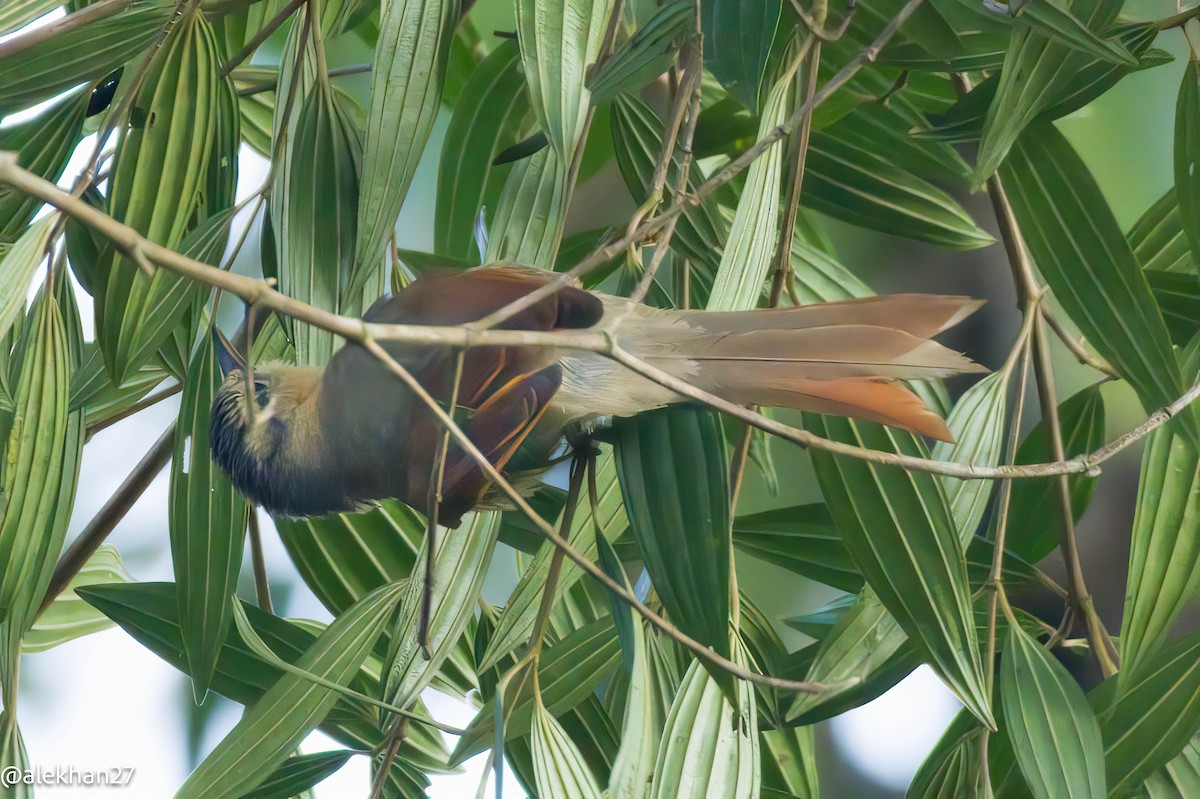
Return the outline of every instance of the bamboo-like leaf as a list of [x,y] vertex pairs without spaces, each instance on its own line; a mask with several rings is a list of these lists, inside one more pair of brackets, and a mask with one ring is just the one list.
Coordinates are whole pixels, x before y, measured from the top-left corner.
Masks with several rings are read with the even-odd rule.
[[[336,694],[299,676],[289,674],[283,676],[245,713],[240,721],[195,770],[176,794],[177,799],[238,797],[259,785],[325,717],[338,699]],[[356,673],[393,614],[403,589],[402,584],[389,584],[368,595],[330,625],[297,662],[298,667],[336,683],[344,684]]]
[[718,0],[704,0],[700,4],[700,20],[704,43],[704,54],[706,66],[732,96],[754,112],[758,107],[761,77],[767,68],[768,58],[780,19],[782,3],[777,0],[748,4]]
[[1197,747],[1197,743],[1194,741],[1186,746],[1182,753],[1149,777],[1143,785],[1148,799],[1174,799],[1197,795],[1200,791],[1200,751]]
[[1193,262],[1200,262],[1200,176],[1197,172],[1197,163],[1200,159],[1200,60],[1200,56],[1193,51],[1183,75],[1176,106],[1174,153],[1174,181],[1179,210],[1179,216],[1186,238],[1190,245]]
[[[1038,563],[1058,545],[1058,529],[1054,509],[1056,500],[1054,482],[1048,478],[1013,481],[1009,518],[1021,519],[1021,524],[1012,526],[1008,531],[1007,548],[1030,563]],[[1073,395],[1059,405],[1059,414],[1065,455],[1069,457],[1089,453],[1102,446],[1105,440],[1105,413],[1103,396],[1098,386],[1091,386]],[[1052,461],[1052,450],[1046,426],[1041,421],[1029,433],[1018,449],[1015,460],[1016,465]],[[1096,479],[1085,475],[1072,475],[1068,478],[1074,519],[1078,520],[1089,504],[1096,487]]]
[[17,30],[32,21],[48,13],[61,6],[61,0],[9,0],[0,11],[0,35],[4,35]]
[[305,582],[325,606],[335,615],[342,612],[367,593],[384,584],[408,578],[417,562],[418,552],[425,533],[425,522],[417,513],[399,501],[388,501],[363,513],[341,513],[305,519],[276,518],[274,522],[284,545]]
[[[60,178],[81,135],[87,105],[86,92],[75,92],[37,116],[24,122],[0,129],[0,151],[16,151],[19,165],[33,173],[52,182]],[[0,245],[15,241],[25,230],[41,205],[40,201],[6,184],[0,186]]]
[[349,237],[354,248],[353,275],[346,293],[354,296],[369,282],[371,274],[381,272],[383,248],[392,233],[437,113],[455,23],[459,16],[460,0],[390,0],[382,4],[380,34],[373,58],[371,103],[367,123],[363,159],[362,197],[358,207],[357,239],[352,228]]
[[479,64],[464,87],[447,127],[439,166],[434,227],[434,250],[441,254],[474,261],[478,253],[473,242],[472,231],[481,208],[495,209],[509,168],[493,165],[496,155],[518,138],[532,113],[520,64],[519,47],[514,41],[503,43]]
[[546,147],[514,165],[505,183],[490,230],[485,263],[508,261],[552,268],[563,233],[568,199],[566,188],[568,167],[552,148]]
[[[539,550],[533,561],[525,570],[507,602],[480,662],[480,670],[491,668],[528,638],[533,626],[553,554],[553,545],[547,542]],[[595,533],[597,523],[605,534],[614,538],[627,527],[628,523],[618,484],[615,460],[608,448],[596,461],[597,502],[600,514],[594,522],[589,500],[583,497],[573,517],[571,528],[566,537],[571,546],[586,557],[593,558],[597,556]],[[567,560],[562,567],[557,588],[557,594],[564,594],[583,574],[580,568]]]
[[[7,710],[0,713],[0,768],[11,775],[16,768],[18,776],[22,776],[30,770],[30,760],[14,714]],[[8,799],[34,799],[33,787],[18,779],[15,784],[7,786]]]
[[[709,310],[741,310],[755,307],[761,295],[777,244],[779,223],[778,214],[784,147],[774,146],[753,162],[747,171],[746,183],[736,210],[707,306]],[[764,136],[785,120],[789,113],[797,61],[798,35],[794,35],[781,58],[783,66],[775,76],[760,119],[759,136]]]
[[1127,233],[1127,238],[1137,260],[1144,270],[1152,270],[1166,272],[1196,272],[1196,260],[1192,255],[1183,227],[1175,191],[1173,186],[1150,207]]
[[[612,107],[612,122],[613,144],[618,167],[636,205],[640,205],[647,199],[664,132],[664,126],[653,110],[639,99],[631,96],[620,96],[614,100]],[[693,263],[693,304],[706,303],[728,235],[729,224],[715,200],[711,197],[701,200],[699,206],[688,205],[677,221],[671,248]],[[680,162],[678,155],[674,154],[667,170],[667,185],[678,185]],[[702,182],[702,176],[694,163],[690,167],[687,184],[689,192]]]
[[782,508],[735,517],[733,524],[733,542],[738,549],[799,574],[842,590],[856,592],[862,588],[862,576],[842,543],[840,535],[826,506],[822,502],[807,505]]
[[982,742],[985,731],[974,717],[964,711],[956,715],[933,750],[919,768],[906,793],[906,799],[951,799],[951,797],[986,796],[989,788],[984,786]]
[[[963,546],[940,484],[928,473],[913,473],[814,451],[813,461],[823,492],[845,544],[870,585],[907,634],[924,644],[937,671],[965,704],[984,724],[993,724],[988,700],[983,690],[983,675],[971,609]],[[925,448],[914,436],[874,424],[806,414],[805,427],[819,435],[875,449],[922,455]]]
[[[1035,28],[1030,27],[1015,32],[1008,49],[994,98],[988,110],[977,159],[976,180],[980,183],[995,171],[1023,131],[1039,114],[1056,101],[1077,73],[1093,58],[1053,39],[1048,38]],[[1091,31],[1103,31],[1112,22],[1119,10],[1115,5],[1104,0],[1075,0],[1070,11]],[[1041,133],[1032,135],[1042,139]]]
[[42,652],[76,638],[113,627],[113,622],[85,601],[76,593],[76,589],[84,586],[132,582],[131,578],[124,568],[118,551],[111,544],[102,544],[71,580],[64,591],[39,616],[22,640],[22,653]]
[[233,487],[226,474],[210,461],[209,426],[212,401],[223,380],[211,336],[205,336],[191,360],[183,393],[171,471],[169,523],[172,560],[177,584],[184,645],[197,702],[202,701],[208,689],[231,619],[230,597],[235,592],[243,554],[248,515],[246,500]]
[[13,325],[24,313],[30,283],[36,270],[45,260],[48,240],[57,218],[53,213],[29,226],[17,241],[0,259],[0,338],[7,336]]
[[[957,443],[938,442],[930,453],[934,459],[969,464],[994,466],[999,463],[1003,444],[1008,372],[1001,370],[988,376],[971,387],[959,400],[946,422]],[[942,477],[941,482],[954,518],[955,525],[961,537],[973,536],[982,519],[993,487],[987,481],[973,481]]]
[[[1130,382],[1148,412],[1171,402],[1183,393],[1181,374],[1171,346],[1170,337],[1149,286],[1092,175],[1066,139],[1051,124],[1032,127],[1016,144],[1001,171],[1022,233],[1038,265],[1057,298],[1099,353]],[[1200,438],[1200,429],[1190,417],[1180,425],[1195,444]]]
[[[1163,644],[1179,615],[1195,597],[1200,584],[1200,575],[1193,566],[1200,557],[1200,458],[1189,442],[1168,426],[1151,432],[1143,455],[1131,544],[1124,614],[1120,639],[1122,674],[1136,673],[1138,665],[1152,652]],[[1189,349],[1183,370],[1193,378],[1200,367],[1200,338]]]
[[[515,692],[510,688],[503,704],[506,739],[527,735],[532,728],[535,702],[542,705],[554,715],[560,717],[592,695],[617,667],[620,659],[620,649],[611,618],[604,618],[585,625],[569,633],[560,641],[544,648],[538,663],[537,700],[532,679],[522,679]],[[494,736],[497,697],[493,695],[484,704],[458,743],[451,759],[452,764],[458,764],[487,748]]]
[[603,795],[581,753],[563,727],[547,710],[541,701],[540,695],[535,693],[531,744],[533,769],[538,795],[550,797],[569,797],[573,799],[599,799]]
[[516,0],[516,15],[518,39],[532,103],[538,121],[560,162],[566,164],[571,162],[583,136],[591,95],[585,84],[588,69],[597,61],[613,11],[613,0]]
[[765,729],[761,733],[763,752],[764,773],[763,777],[764,789],[771,785],[776,785],[779,791],[797,799],[819,799],[819,790],[817,764],[815,751],[814,730],[812,726]]
[[104,366],[103,359],[95,342],[86,342],[83,348],[80,367],[72,373],[70,409],[75,410],[82,408],[85,414],[85,425],[90,426],[109,420],[127,410],[140,400],[152,389],[163,382],[168,375],[160,363],[152,360],[120,387],[114,386]]
[[[726,797],[744,799],[757,795],[761,778],[756,693],[746,681],[737,683],[738,707],[734,707],[707,670],[697,661],[692,662],[673,702],[658,750],[650,796],[656,799],[677,799],[711,797]],[[740,649],[736,657],[745,659]]]
[[1001,663],[999,687],[1007,733],[1015,751],[1017,761],[1036,799],[1058,799],[1062,797],[1101,797],[1105,795],[1104,758],[1099,726],[1082,690],[1062,665],[1017,625],[1010,625],[1007,643]]
[[587,82],[593,105],[600,105],[622,93],[636,92],[668,69],[674,62],[679,46],[694,29],[695,19],[693,14],[694,4],[685,0],[673,0],[660,8],[628,39],[622,43],[588,75]]
[[[354,253],[361,156],[358,135],[341,100],[325,79],[313,82],[297,118],[288,150],[288,160],[278,178],[283,195],[278,217],[273,213],[280,264],[284,265],[280,275],[281,290],[294,298],[324,309],[357,316],[365,309],[364,296],[347,293]],[[292,335],[299,365],[323,365],[334,349],[334,336],[328,332],[296,321]],[[374,284],[369,282],[360,290],[366,293]]]
[[[425,585],[425,569],[419,569],[409,580],[392,631],[384,695],[391,704],[405,706],[412,702],[431,681],[463,633],[472,617],[481,586],[491,560],[499,528],[499,513],[479,513],[468,517],[468,522],[455,531],[439,529],[433,572],[432,601],[428,631],[429,654],[422,650],[418,637]],[[427,540],[417,555],[417,563],[425,563]]]
[[[204,196],[208,171],[216,136],[219,96],[224,89],[219,74],[218,52],[211,28],[200,13],[190,13],[176,23],[154,60],[130,110],[131,130],[118,144],[109,199],[109,213],[151,240],[174,249],[180,245]],[[131,260],[118,256],[110,262],[103,257],[101,271],[106,273],[96,292],[97,339],[114,382],[121,384],[146,362],[182,316],[188,303],[176,301],[181,295],[190,301],[189,285],[182,277],[161,268],[150,278]]]
[[[143,51],[171,18],[176,4],[171,0],[132,0],[127,4],[106,5],[101,13],[84,8],[76,12],[61,23],[69,29],[58,34],[51,28],[28,30],[6,45],[4,61],[5,80],[0,92],[0,117],[53,97],[79,84],[105,76]],[[88,20],[76,26],[72,17]]]
[[668,615],[684,632],[723,655],[729,656],[731,537],[727,458],[719,420],[714,412],[706,410],[674,409],[615,421],[614,425],[617,468],[627,515],[655,589]]
[[952,197],[928,182],[894,164],[886,153],[838,137],[833,133],[818,132],[813,135],[806,165],[805,189],[800,200],[806,206],[844,221],[871,229],[963,250],[973,249],[990,245],[996,240],[979,227]]
[[337,750],[303,755],[298,754],[288,758],[256,788],[243,795],[242,799],[287,799],[304,793],[320,782],[338,771],[355,753],[347,750]]
[[972,169],[951,145],[916,137],[913,133],[905,115],[880,104],[869,103],[861,106],[823,131],[830,137],[853,144],[860,150],[887,154],[889,162],[914,176],[941,186],[964,188],[969,185]]
[[1094,58],[1128,66],[1136,66],[1137,60],[1119,41],[1099,35],[1069,10],[1065,2],[1061,3],[1050,0],[1025,0],[1017,13],[1019,19],[1039,34]]
[[1144,779],[1177,756],[1192,739],[1200,722],[1200,635],[1193,634],[1172,643],[1143,660],[1136,673],[1116,675],[1091,691],[1088,698],[1099,720],[1105,748],[1105,762],[1109,796],[1120,796],[1141,784]]
[[0,421],[0,440],[5,440],[7,457],[0,469],[3,511],[0,527],[0,615],[7,623],[9,651],[15,651],[17,641],[33,621],[48,586],[55,563],[62,548],[74,500],[83,443],[83,413],[69,411],[69,381],[72,367],[66,328],[55,297],[44,284],[33,304],[23,328],[20,367],[13,382],[13,417]]
[[1200,274],[1181,272],[1163,272],[1155,270],[1146,270],[1145,275],[1164,318],[1173,342],[1180,346],[1185,346],[1200,329]]

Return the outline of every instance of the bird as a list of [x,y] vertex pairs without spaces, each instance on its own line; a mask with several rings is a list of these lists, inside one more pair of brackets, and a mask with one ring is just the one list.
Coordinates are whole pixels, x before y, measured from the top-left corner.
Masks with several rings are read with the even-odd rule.
[[[737,404],[792,408],[877,422],[943,441],[953,440],[944,420],[902,382],[989,371],[931,338],[965,319],[983,303],[967,297],[924,294],[883,295],[845,301],[735,312],[663,309],[584,289],[576,280],[497,325],[497,329],[537,331],[604,330],[628,353],[709,393]],[[378,500],[397,499],[428,515],[443,429],[430,408],[375,356],[352,340],[336,351],[324,368],[266,363],[250,367],[217,330],[217,357],[225,378],[213,397],[209,433],[210,454],[244,496],[277,516],[307,517],[365,509]],[[386,339],[379,344],[446,409],[454,400],[455,420],[488,461],[524,494],[532,493],[562,444],[609,420],[693,401],[599,353],[552,347],[484,345],[462,351],[462,365],[452,348]],[[510,263],[469,269],[433,269],[370,308],[363,318],[369,323],[453,326],[475,322],[546,284],[556,273]],[[502,496],[470,454],[453,443],[445,451],[438,522],[454,529],[468,511],[503,504]]]

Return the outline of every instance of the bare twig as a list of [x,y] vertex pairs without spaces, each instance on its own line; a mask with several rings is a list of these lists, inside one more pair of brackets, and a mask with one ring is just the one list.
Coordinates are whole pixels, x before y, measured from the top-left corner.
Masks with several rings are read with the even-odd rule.
[[235,68],[256,51],[263,43],[308,0],[291,0],[280,12],[263,26],[241,49],[231,56],[225,63],[221,73],[222,76],[228,75]]
[[248,522],[248,536],[250,544],[252,566],[255,583],[257,601],[260,609],[268,613],[274,613],[264,555],[261,532],[257,514],[257,507],[252,505],[249,509]]

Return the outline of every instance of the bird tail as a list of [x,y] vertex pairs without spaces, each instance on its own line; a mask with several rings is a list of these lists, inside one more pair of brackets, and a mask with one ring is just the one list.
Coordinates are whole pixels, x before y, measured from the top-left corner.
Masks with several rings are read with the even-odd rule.
[[[953,441],[945,422],[899,381],[927,379],[989,371],[962,355],[932,341],[931,337],[959,323],[983,303],[966,297],[902,294],[799,307],[741,312],[688,311],[673,316],[672,327],[690,332],[673,353],[646,353],[649,360],[732,402],[798,409],[864,419],[910,430],[942,441]],[[669,360],[680,359],[672,370]]]

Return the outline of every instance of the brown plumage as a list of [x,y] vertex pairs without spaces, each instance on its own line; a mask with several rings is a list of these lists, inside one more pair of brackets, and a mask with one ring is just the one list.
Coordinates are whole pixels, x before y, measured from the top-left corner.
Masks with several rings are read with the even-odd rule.
[[[598,327],[611,329],[625,350],[707,391],[737,403],[796,408],[877,421],[950,441],[945,422],[899,381],[987,370],[928,339],[969,315],[980,303],[963,297],[900,295],[794,308],[740,312],[665,311],[570,286],[507,321],[502,328],[544,331]],[[336,353],[325,370],[269,364],[255,368],[253,399],[239,370],[231,371],[214,402],[211,436],[214,457],[247,496],[275,513],[303,516],[353,509],[371,500],[394,497],[426,512],[441,431],[432,412],[364,349],[350,343]],[[472,349],[465,355],[458,397],[458,419],[471,439],[497,468],[513,475],[543,469],[566,431],[605,417],[630,415],[685,399],[597,353],[539,348],[486,346]],[[364,317],[371,322],[452,325],[475,321],[541,285],[553,274],[525,267],[507,266],[425,275],[397,295],[379,303]],[[462,514],[485,501],[490,485],[467,453],[452,445],[447,455],[440,520],[455,527]],[[392,341],[383,346],[447,407],[455,378],[455,357],[449,350]]]

